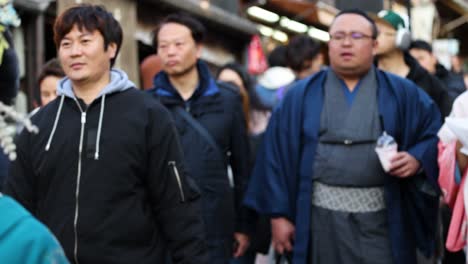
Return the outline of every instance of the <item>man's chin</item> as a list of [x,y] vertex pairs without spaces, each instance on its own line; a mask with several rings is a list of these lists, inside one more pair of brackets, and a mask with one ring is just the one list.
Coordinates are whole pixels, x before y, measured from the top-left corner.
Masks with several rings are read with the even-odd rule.
[[175,71],[166,71],[167,75],[173,78],[182,77],[180,76],[185,76],[188,72],[189,71],[182,70],[179,70]]

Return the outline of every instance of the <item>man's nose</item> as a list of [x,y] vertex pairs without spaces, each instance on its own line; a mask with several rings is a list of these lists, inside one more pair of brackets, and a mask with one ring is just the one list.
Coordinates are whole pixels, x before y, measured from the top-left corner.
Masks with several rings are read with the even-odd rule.
[[352,37],[350,35],[346,35],[343,40],[342,43],[342,44],[348,46],[346,45],[351,45],[352,43]]
[[72,43],[71,49],[70,51],[72,56],[74,56],[81,55],[82,51],[82,46],[78,43],[74,43],[73,45]]
[[176,46],[171,44],[172,45],[168,45],[167,52],[169,55],[173,55],[176,54],[177,48],[176,50]]

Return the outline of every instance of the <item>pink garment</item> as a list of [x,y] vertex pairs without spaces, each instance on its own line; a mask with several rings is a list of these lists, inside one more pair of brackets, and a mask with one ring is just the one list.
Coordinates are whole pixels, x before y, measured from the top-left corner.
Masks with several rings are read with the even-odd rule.
[[449,228],[446,243],[447,250],[454,252],[462,249],[466,245],[467,231],[467,219],[464,201],[464,186],[465,186],[467,170],[463,173],[460,185],[455,182],[456,156],[456,142],[444,143],[441,140],[438,145],[439,152],[438,155],[438,163],[440,171],[438,181],[443,194],[443,200],[452,210],[452,217]]

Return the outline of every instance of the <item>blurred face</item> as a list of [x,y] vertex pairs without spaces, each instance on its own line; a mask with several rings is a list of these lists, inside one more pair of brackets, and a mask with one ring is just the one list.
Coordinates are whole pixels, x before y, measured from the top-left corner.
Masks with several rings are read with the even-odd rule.
[[421,49],[416,49],[414,48],[409,51],[411,55],[412,56],[417,60],[422,67],[432,74],[435,74],[437,61],[435,57],[433,54],[425,50]]
[[303,70],[297,73],[297,77],[300,79],[302,79],[317,72],[321,69],[321,67],[323,64],[323,57],[320,53],[311,60],[305,61],[303,65]]
[[163,69],[169,76],[176,77],[185,75],[196,69],[196,63],[201,53],[201,45],[195,43],[194,39],[192,37],[190,29],[183,25],[175,23],[167,23],[161,27],[158,33],[158,43],[157,52],[161,59],[163,65]]
[[60,43],[58,53],[61,64],[65,73],[74,84],[95,83],[109,77],[110,65],[110,60],[115,57],[117,45],[114,43],[110,43],[107,48],[107,50],[104,49],[104,40],[100,32],[96,30],[92,32],[86,31],[83,27],[83,31],[80,31],[77,26],[74,26],[70,32],[64,36]]
[[463,69],[463,64],[461,60],[458,56],[454,55],[456,56],[452,56],[451,59],[452,71],[457,72],[457,73],[462,71]]
[[54,76],[46,76],[48,77],[44,78],[40,84],[40,94],[42,106],[46,105],[57,97],[56,90],[57,84],[58,82],[61,78]]
[[218,79],[219,80],[226,82],[231,82],[235,84],[237,86],[243,91],[246,92],[246,89],[240,76],[234,71],[230,69],[225,69],[219,74]]
[[396,30],[391,26],[387,24],[381,22],[377,22],[376,24],[378,28],[379,32],[378,39],[377,37],[378,44],[376,50],[376,55],[380,55],[387,54],[393,51],[397,48],[395,44],[396,42]]
[[373,57],[376,45],[376,41],[372,37],[372,30],[371,25],[366,19],[359,15],[353,14],[343,14],[336,18],[329,31],[331,38],[329,42],[329,52],[330,64],[333,70],[339,75],[358,76],[365,74],[370,68],[373,62]]

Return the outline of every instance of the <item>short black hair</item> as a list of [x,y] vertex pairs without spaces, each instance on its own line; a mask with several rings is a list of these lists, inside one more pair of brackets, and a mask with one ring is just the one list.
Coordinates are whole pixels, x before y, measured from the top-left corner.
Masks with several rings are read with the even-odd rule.
[[184,12],[180,12],[178,13],[174,13],[167,16],[160,21],[158,25],[154,31],[154,35],[153,44],[157,51],[158,43],[158,34],[160,30],[165,24],[172,23],[180,24],[187,27],[191,32],[192,37],[195,43],[199,44],[203,42],[205,35],[206,30],[202,23],[198,20],[192,16]]
[[423,40],[416,40],[411,42],[409,49],[417,49],[424,50],[430,53],[432,53],[432,45],[427,42]]
[[40,86],[43,80],[48,77],[51,76],[59,78],[61,78],[65,77],[65,74],[59,61],[57,58],[53,58],[44,64],[38,76],[37,83],[37,87],[34,91],[34,96],[37,102],[41,105],[43,103],[41,99],[40,92]]
[[91,32],[95,30],[99,31],[103,37],[104,41],[104,50],[107,50],[110,43],[115,43],[117,47],[115,57],[110,60],[112,68],[114,64],[121,47],[123,36],[123,32],[119,22],[114,17],[110,11],[109,13],[103,5],[81,4],[72,7],[66,10],[61,14],[59,15],[54,24],[54,41],[58,50],[60,47],[60,43],[65,36],[70,32],[75,25],[81,30],[85,29]]
[[320,43],[314,40],[310,37],[305,35],[298,35],[293,37],[289,43],[287,47],[287,56],[288,66],[293,70],[297,72],[304,70],[304,62],[312,60],[320,53],[321,47]]
[[335,17],[330,27],[331,29],[331,26],[338,17],[345,14],[353,14],[358,15],[362,17],[368,21],[370,23],[372,32],[372,38],[375,39],[377,38],[378,34],[378,29],[375,22],[367,13],[360,9],[352,8],[354,9],[346,9],[339,12]]
[[269,67],[273,67],[278,66],[283,67],[287,67],[287,46],[283,45],[279,45],[272,50],[268,56],[268,61]]

